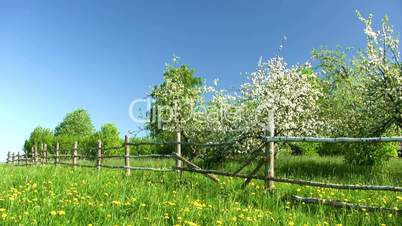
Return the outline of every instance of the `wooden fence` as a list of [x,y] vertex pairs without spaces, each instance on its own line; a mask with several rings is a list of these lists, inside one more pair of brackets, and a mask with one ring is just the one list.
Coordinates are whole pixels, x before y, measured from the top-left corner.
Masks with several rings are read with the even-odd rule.
[[[79,160],[86,157],[78,154],[78,143],[75,142],[70,155],[60,154],[60,145],[56,144],[53,156],[48,154],[48,150],[46,145],[41,145],[40,152],[34,146],[31,151],[31,156],[12,153],[8,151],[7,160],[7,164],[18,165],[30,165],[45,164],[66,165],[74,167],[95,167],[99,172],[102,168],[117,169],[124,170],[126,175],[130,175],[132,170],[163,172],[176,172],[181,175],[183,171],[201,174],[218,183],[220,182],[216,175],[231,177],[244,178],[243,187],[247,186],[252,179],[265,181],[267,189],[274,190],[274,183],[277,182],[318,187],[351,190],[364,190],[385,191],[402,192],[402,187],[395,186],[373,185],[354,185],[327,183],[297,179],[275,177],[274,169],[275,165],[275,143],[284,142],[320,142],[343,143],[385,142],[402,142],[402,137],[349,138],[327,138],[305,137],[292,137],[274,136],[272,125],[267,136],[263,140],[264,145],[251,153],[251,157],[240,167],[234,172],[228,172],[213,170],[203,169],[181,155],[182,145],[196,146],[201,147],[218,147],[236,144],[235,142],[215,143],[206,143],[208,144],[183,142],[179,133],[177,132],[176,141],[163,143],[157,142],[150,142],[130,143],[127,135],[122,146],[109,148],[112,149],[124,149],[124,155],[104,155],[105,148],[103,148],[101,141],[98,141],[96,160],[94,165],[83,164],[79,164]],[[169,145],[175,147],[175,152],[169,155],[154,154],[144,155],[130,155],[130,146],[143,146],[145,145]],[[176,159],[175,164],[172,168],[135,167],[130,165],[130,160],[139,158],[167,158]],[[333,204],[334,207],[344,206],[348,208],[363,209],[367,209],[367,206],[362,206],[346,203],[340,203],[335,201],[329,202],[313,198],[304,198],[305,203],[320,203],[326,205]],[[116,158],[124,159],[124,166],[104,165],[102,160]],[[248,174],[241,174],[241,171],[257,159],[258,162],[254,170]],[[256,175],[264,165],[264,176]],[[375,211],[376,209],[383,210],[390,210],[385,208],[369,207],[368,209]],[[294,201],[303,200],[303,197],[293,196]],[[70,162],[62,162],[61,159],[70,159]],[[391,211],[401,212],[401,211],[392,209]],[[263,157],[259,154],[263,152]],[[264,148],[264,152],[260,149]]]

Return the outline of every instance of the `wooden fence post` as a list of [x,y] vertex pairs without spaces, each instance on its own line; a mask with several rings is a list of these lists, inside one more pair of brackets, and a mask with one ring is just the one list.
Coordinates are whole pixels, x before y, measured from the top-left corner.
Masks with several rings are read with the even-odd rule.
[[28,165],[29,165],[29,154],[27,151],[25,154],[25,164]]
[[34,148],[32,145],[31,150],[31,162],[34,163],[35,163],[35,157]]
[[[181,133],[180,131],[176,133],[176,154],[179,156],[181,156]],[[182,161],[178,158],[176,158],[176,167],[182,167]],[[177,170],[177,174],[178,172],[181,176],[181,170]]]
[[57,166],[59,163],[59,156],[60,152],[59,154],[60,148],[59,142],[57,142],[56,145],[55,156],[56,154],[55,159],[55,165]]
[[33,151],[34,155],[34,159],[33,160],[36,165],[38,161],[38,153],[36,145],[34,148],[34,153]]
[[16,156],[17,160],[17,165],[21,164],[20,163],[20,154],[18,151]]
[[44,163],[47,164],[48,162],[48,155],[47,144],[44,144]]
[[11,155],[12,164],[15,165],[15,154],[14,151]]
[[98,173],[101,169],[101,165],[102,161],[101,163],[102,159],[101,161],[102,155],[102,141],[100,140],[98,140],[98,145],[97,156],[97,160],[96,165]]
[[125,168],[126,174],[127,176],[130,175],[131,171],[129,167],[130,167],[130,149],[128,136],[126,134],[125,139]]
[[43,164],[43,159],[44,161],[43,157],[44,153],[44,145],[42,142],[39,156],[40,158],[40,164]]
[[76,141],[74,142],[73,155],[73,159],[72,157],[73,163],[73,167],[76,168],[77,162],[77,158],[78,142]]
[[[266,182],[266,186],[269,190],[274,188],[274,181],[268,179],[274,177],[275,159],[275,143],[273,142],[268,142],[270,143],[266,143],[265,150],[265,175],[267,179]],[[266,134],[270,137],[274,137],[275,124],[274,121],[274,116],[273,111],[269,112],[269,118],[268,133],[270,134]]]
[[38,164],[38,147],[35,146],[34,149],[35,157],[34,162],[35,160],[35,164]]
[[7,158],[6,163],[9,164],[11,159],[10,160],[11,156],[11,152],[8,152],[7,154]]

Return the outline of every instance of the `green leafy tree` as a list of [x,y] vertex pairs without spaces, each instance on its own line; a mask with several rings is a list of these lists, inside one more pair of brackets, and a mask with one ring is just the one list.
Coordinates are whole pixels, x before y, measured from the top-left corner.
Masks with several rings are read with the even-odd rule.
[[93,134],[94,132],[94,127],[92,123],[91,119],[88,113],[85,109],[79,109],[67,114],[64,119],[55,129],[55,136],[61,136],[65,135],[74,136],[89,136]]
[[[359,50],[355,56],[348,57],[345,51],[335,50],[329,50],[313,51],[313,57],[319,60],[318,68],[323,78],[322,83],[325,94],[320,106],[321,116],[329,127],[325,134],[331,136],[344,136],[367,137],[387,135],[399,135],[402,127],[402,66],[399,55],[399,38],[394,34],[387,17],[383,19],[380,30],[376,33],[372,27],[372,14],[366,20],[358,12],[358,16],[365,26],[364,32],[367,40],[367,49]],[[395,157],[398,144],[381,144],[353,144],[325,144],[321,146],[324,152],[332,153],[331,149],[338,153],[344,153],[347,161],[352,164],[367,165],[381,165],[391,157]]]
[[45,128],[38,126],[31,133],[29,139],[25,141],[24,146],[24,152],[27,153],[31,153],[31,151],[32,147],[36,147],[39,151],[40,149],[42,144],[46,144],[48,147],[48,151],[51,152],[53,151],[52,148],[54,140],[54,135],[51,129]]
[[[184,140],[188,139],[186,129],[191,127],[193,118],[192,115],[197,104],[202,98],[202,87],[203,81],[201,78],[194,76],[195,71],[186,65],[167,65],[167,66],[163,75],[164,81],[163,83],[154,87],[150,96],[154,99],[154,103],[150,113],[150,123],[148,123],[147,127],[152,137],[157,140],[164,141],[170,141],[174,139],[174,132],[181,131]],[[161,152],[165,152],[168,150],[161,150]],[[176,63],[176,58],[174,58],[174,62]]]
[[96,146],[92,146],[91,138],[94,134],[95,130],[93,124],[89,115],[87,111],[83,109],[79,109],[67,114],[64,119],[55,129],[55,133],[56,141],[60,143],[60,147],[62,151],[67,153],[71,152],[73,145],[76,140],[79,144],[79,153],[85,154],[91,150],[96,148]]
[[112,123],[108,123],[108,124],[103,125],[100,130],[95,135],[96,138],[102,141],[102,145],[104,149],[105,149],[104,154],[113,154],[119,151],[119,149],[114,149],[116,150],[110,149],[113,147],[117,147],[122,146],[123,141],[121,139],[119,130],[116,125]]

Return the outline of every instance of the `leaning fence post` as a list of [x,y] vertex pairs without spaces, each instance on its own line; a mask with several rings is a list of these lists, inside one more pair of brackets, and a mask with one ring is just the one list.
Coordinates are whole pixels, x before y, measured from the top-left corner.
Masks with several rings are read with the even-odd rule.
[[56,154],[55,159],[55,165],[58,165],[59,163],[59,156],[60,146],[58,142],[56,144],[55,156]]
[[9,164],[10,162],[11,152],[8,152],[7,154],[7,158],[6,163]]
[[78,143],[79,142],[75,141],[73,151],[73,156],[72,161],[73,159],[73,167],[76,168],[77,162],[77,155]]
[[102,141],[100,140],[98,140],[98,145],[97,156],[97,160],[96,165],[98,172],[101,170],[101,166],[102,150]]
[[[180,131],[176,133],[176,154],[179,156],[181,156],[181,133]],[[182,161],[178,158],[176,158],[176,167],[182,167]],[[178,173],[181,174],[181,170],[177,170]]]
[[[274,181],[268,179],[274,177],[275,157],[275,149],[274,151],[275,146],[274,142],[271,142],[267,143],[266,141],[265,152],[266,157],[265,162],[265,167],[266,173],[265,171],[266,177],[266,187],[270,189],[274,189]],[[269,114],[268,136],[270,137],[274,137],[274,132],[275,128],[274,121],[274,115],[272,111],[270,111]]]
[[48,162],[48,155],[47,144],[44,144],[44,163],[47,164]]
[[131,171],[130,173],[130,149],[128,136],[126,134],[125,139],[125,144],[124,142],[125,148],[125,167],[126,175],[130,175]]

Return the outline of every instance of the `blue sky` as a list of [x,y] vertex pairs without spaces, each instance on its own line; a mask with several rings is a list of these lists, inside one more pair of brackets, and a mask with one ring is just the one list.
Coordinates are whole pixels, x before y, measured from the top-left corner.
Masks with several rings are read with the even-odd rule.
[[370,12],[375,14],[376,26],[383,15],[387,14],[396,31],[401,32],[402,15],[402,4],[400,0],[355,0],[313,1],[309,0],[255,1],[133,1],[126,0],[114,1],[83,1],[79,0],[39,1],[0,0],[0,160],[4,160],[7,151],[18,151],[34,127],[39,125],[53,129],[67,113],[79,107],[87,108],[97,129],[104,123],[113,122],[120,128],[122,135],[139,127],[129,119],[128,108],[131,101],[146,95],[152,86],[161,82],[164,64],[170,61],[173,54],[180,56],[182,62],[196,69],[198,75],[211,82],[215,78],[219,78],[224,88],[238,87],[245,80],[244,73],[253,71],[260,56],[271,57],[277,53],[284,36],[288,38],[282,53],[289,64],[303,63],[308,59],[311,49],[325,45],[332,48],[339,44],[344,46],[365,47],[365,42],[362,25],[355,16],[355,10],[359,9],[366,17]]

